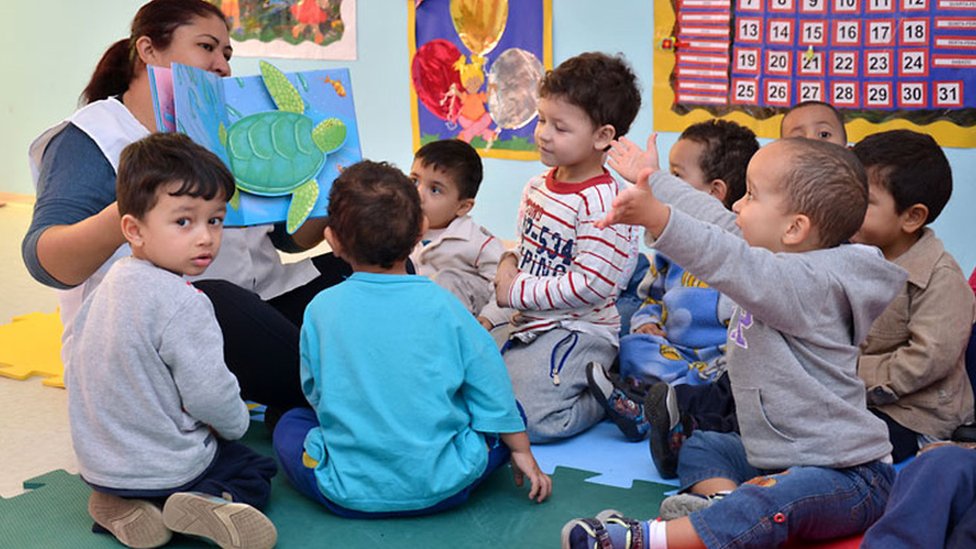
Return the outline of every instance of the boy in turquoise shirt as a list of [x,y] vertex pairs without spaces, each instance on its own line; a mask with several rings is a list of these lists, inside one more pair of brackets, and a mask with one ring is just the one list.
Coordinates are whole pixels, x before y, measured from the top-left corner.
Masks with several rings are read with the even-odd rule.
[[319,294],[307,307],[301,337],[301,386],[313,409],[296,409],[284,414],[274,432],[274,446],[285,473],[298,490],[340,516],[366,518],[428,514],[462,504],[476,486],[510,457],[517,486],[528,476],[531,483],[529,497],[541,502],[551,493],[551,479],[541,472],[531,452],[524,425],[503,362],[492,338],[454,296],[425,277],[406,274],[405,261],[426,228],[418,193],[406,175],[386,164],[365,161],[347,168],[335,182],[329,197],[329,225],[324,234],[334,252],[352,265],[354,273],[348,280]]

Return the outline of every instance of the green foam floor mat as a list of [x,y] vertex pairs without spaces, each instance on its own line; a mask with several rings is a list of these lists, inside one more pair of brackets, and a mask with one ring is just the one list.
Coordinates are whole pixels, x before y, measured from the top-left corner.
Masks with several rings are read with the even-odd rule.
[[[413,548],[498,547],[557,547],[562,525],[571,518],[594,515],[604,508],[615,508],[628,515],[638,517],[654,516],[669,486],[636,480],[629,490],[584,481],[595,473],[558,466],[553,475],[553,496],[540,505],[527,500],[527,489],[514,487],[509,467],[502,467],[474,492],[467,503],[453,510],[432,516],[377,520],[353,520],[336,517],[292,488],[281,473],[274,478],[271,501],[265,511],[278,529],[278,548],[333,546],[351,548],[376,546]],[[29,492],[7,499],[0,499],[0,547],[33,548],[99,548],[122,547],[110,536],[91,533],[86,507],[90,488],[76,475],[56,470],[24,483]],[[270,436],[262,423],[254,422],[243,441],[261,453],[272,455]],[[166,547],[211,547],[200,541],[178,536]]]

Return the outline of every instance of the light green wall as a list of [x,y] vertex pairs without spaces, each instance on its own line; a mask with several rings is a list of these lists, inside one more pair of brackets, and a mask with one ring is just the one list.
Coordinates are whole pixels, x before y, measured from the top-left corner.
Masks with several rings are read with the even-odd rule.
[[[143,0],[48,0],[41,2],[3,0],[0,4],[0,19],[6,23],[0,45],[0,192],[33,193],[26,157],[27,145],[40,131],[66,117],[75,109],[78,97],[102,52],[114,41],[128,35],[128,24]],[[388,160],[407,170],[412,157],[406,17],[408,0],[358,0],[358,61],[337,63],[298,61],[275,62],[286,71],[341,66],[351,70],[364,156],[376,160]],[[644,87],[644,106],[629,135],[640,143],[651,130],[650,95],[652,69],[653,8],[651,0],[611,0],[601,3],[584,0],[553,0],[553,38],[555,63],[588,49],[624,53],[633,65]],[[934,226],[968,275],[976,263],[972,211],[976,209],[976,151],[946,149],[956,178],[953,199]],[[502,238],[514,238],[514,219],[521,187],[527,179],[543,169],[540,163],[486,159],[485,177],[474,216]],[[231,63],[235,74],[256,74],[256,59],[235,58]],[[676,138],[676,134],[662,134],[658,143],[664,157]]]

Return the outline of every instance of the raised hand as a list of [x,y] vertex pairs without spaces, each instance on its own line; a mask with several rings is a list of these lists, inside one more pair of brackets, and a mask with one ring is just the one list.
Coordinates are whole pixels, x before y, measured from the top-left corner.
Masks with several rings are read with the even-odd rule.
[[611,209],[605,218],[597,222],[596,226],[602,229],[615,224],[626,224],[643,226],[656,238],[663,230],[670,218],[670,209],[655,197],[649,185],[649,177],[656,171],[646,167],[639,175],[634,185],[620,192],[614,200]]
[[647,149],[643,150],[633,142],[625,137],[612,141],[608,156],[608,165],[625,179],[632,183],[636,182],[642,170],[649,168],[653,171],[659,170],[660,166],[656,143],[657,133],[652,133],[647,140]]

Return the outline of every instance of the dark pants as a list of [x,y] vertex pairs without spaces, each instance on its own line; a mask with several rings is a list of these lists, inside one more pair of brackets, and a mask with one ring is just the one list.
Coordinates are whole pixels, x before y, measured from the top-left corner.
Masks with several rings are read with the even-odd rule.
[[976,451],[954,446],[934,448],[922,454],[898,473],[884,515],[867,531],[861,547],[867,549],[934,548],[976,548]]
[[679,410],[685,415],[693,419],[695,429],[720,432],[739,432],[735,405],[728,374],[726,371],[714,383],[699,385],[679,385],[674,387]]
[[273,442],[274,448],[285,474],[295,488],[304,495],[324,506],[334,514],[345,518],[368,519],[429,515],[459,506],[467,501],[472,491],[480,485],[490,474],[509,461],[511,453],[508,447],[496,436],[486,435],[488,462],[482,475],[469,485],[457,493],[427,508],[406,511],[372,512],[359,511],[347,508],[326,498],[319,488],[314,468],[307,465],[303,459],[305,438],[311,429],[317,429],[320,425],[314,411],[310,409],[291,410],[281,418],[273,434]]
[[234,502],[246,503],[260,509],[266,505],[270,497],[271,479],[277,472],[277,466],[274,459],[260,454],[240,443],[217,439],[217,453],[208,468],[197,478],[181,486],[158,490],[134,490],[107,488],[89,483],[95,491],[126,498],[144,499],[162,505],[167,497],[178,492],[199,492],[219,497],[226,493],[230,494]]
[[306,306],[319,292],[342,281],[352,273],[349,265],[329,252],[313,258],[312,262],[321,274],[308,283],[267,301],[262,300],[259,295],[224,280],[199,280],[193,284],[210,298],[224,338],[224,358],[229,370],[237,377],[243,398],[283,410],[309,406],[300,388],[300,363],[299,346],[300,330]]
[[884,421],[888,427],[889,439],[893,447],[892,456],[894,463],[899,463],[915,455],[919,451],[918,441],[919,433],[905,427],[886,414],[874,408],[868,408],[872,413]]

